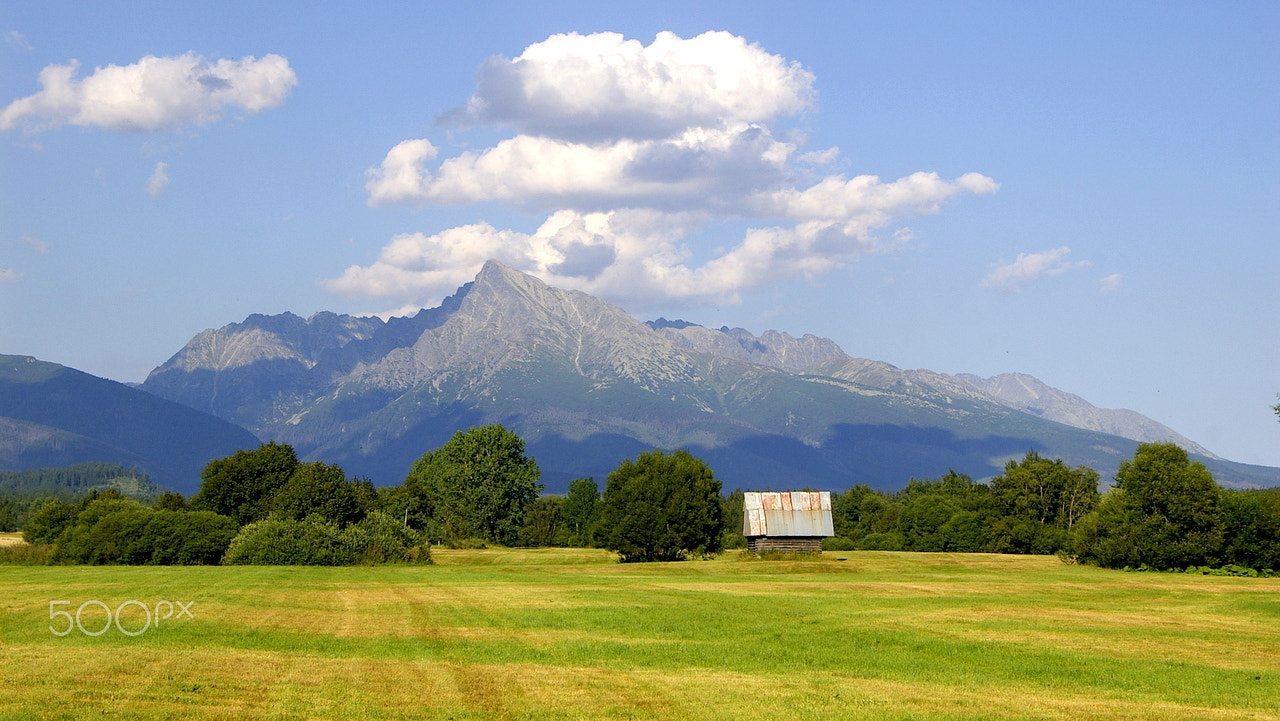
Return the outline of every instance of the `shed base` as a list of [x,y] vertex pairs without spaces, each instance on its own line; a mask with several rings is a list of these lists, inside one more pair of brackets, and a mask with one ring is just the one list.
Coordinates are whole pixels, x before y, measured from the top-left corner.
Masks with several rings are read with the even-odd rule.
[[747,547],[750,552],[757,555],[767,552],[798,553],[821,553],[821,537],[781,537],[755,536],[747,538]]

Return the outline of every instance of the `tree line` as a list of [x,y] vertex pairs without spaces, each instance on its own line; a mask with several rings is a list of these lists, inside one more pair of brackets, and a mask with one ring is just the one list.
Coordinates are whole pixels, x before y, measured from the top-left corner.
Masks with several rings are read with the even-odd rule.
[[21,471],[0,470],[0,531],[9,532],[21,529],[29,517],[52,500],[72,501],[95,489],[102,490],[113,488],[124,494],[150,502],[162,493],[146,473],[114,463],[98,462],[85,462],[63,467],[30,469]]
[[349,479],[339,465],[301,462],[290,445],[272,442],[210,462],[202,472],[200,490],[189,499],[169,490],[148,506],[113,489],[95,489],[77,501],[50,499],[22,525],[27,543],[50,546],[50,563],[131,564],[272,564],[333,565],[388,562],[429,563],[431,544],[471,547],[485,544],[602,546],[618,552],[623,560],[672,560],[720,552],[722,546],[721,487],[708,466],[685,451],[666,453],[659,449],[625,460],[610,476],[604,494],[590,477],[573,481],[568,497],[541,496],[540,471],[519,437],[497,424],[457,432],[447,443],[416,460],[401,486],[377,488],[367,479]]
[[[52,563],[189,563],[336,564],[430,561],[430,546],[476,547],[481,545],[599,547],[617,552],[623,561],[679,560],[742,547],[742,491],[726,494],[708,466],[686,451],[654,450],[623,461],[607,478],[603,493],[593,477],[572,480],[565,496],[541,495],[540,472],[518,435],[497,424],[463,430],[415,462],[402,485],[378,488],[366,479],[349,479],[339,466],[299,460],[291,446],[272,442],[210,462],[202,472],[200,490],[189,499],[168,491],[148,507],[111,489],[95,490],[78,501],[50,500],[23,525],[24,539],[50,545]],[[1100,495],[1098,473],[1030,452],[985,483],[953,471],[937,479],[911,479],[901,491],[889,492],[858,485],[832,497],[835,537],[823,542],[826,550],[938,551],[1057,554],[1069,560],[1117,568],[1256,570],[1265,574],[1280,568],[1280,491],[1235,491],[1218,487],[1207,470],[1173,443],[1140,444],[1132,458],[1122,462],[1111,491]]]
[[1086,467],[1069,468],[1063,461],[1046,459],[1031,451],[1020,461],[1008,461],[1002,474],[982,484],[954,471],[936,480],[911,480],[901,492],[883,492],[860,485],[832,498],[835,537],[825,544],[831,550],[890,550],[1060,554],[1065,559],[1113,568],[1271,573],[1280,569],[1280,490],[1235,490],[1219,487],[1203,464],[1190,460],[1185,450],[1172,443],[1139,444],[1133,457],[1121,462],[1111,489],[1104,495],[1098,492],[1098,473]]

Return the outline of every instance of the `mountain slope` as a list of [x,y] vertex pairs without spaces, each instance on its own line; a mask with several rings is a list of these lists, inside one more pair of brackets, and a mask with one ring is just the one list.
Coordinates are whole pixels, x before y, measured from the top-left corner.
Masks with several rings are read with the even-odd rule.
[[1192,453],[1220,460],[1216,455],[1172,429],[1134,411],[1123,409],[1105,409],[1094,406],[1079,396],[1056,389],[1029,375],[1009,373],[984,379],[977,376],[962,374],[955,377],[976,387],[998,401],[1011,407],[1076,427],[1108,433],[1145,442],[1164,441],[1176,443]]
[[225,421],[128,386],[26,356],[0,355],[0,468],[12,470],[69,465],[89,461],[117,463],[146,471],[157,484],[188,493],[198,489],[200,472],[209,459],[227,456],[239,449],[256,447],[259,441],[248,432]]
[[686,348],[723,357],[764,364],[801,373],[824,375],[871,387],[913,395],[939,398],[956,397],[993,402],[1073,427],[1105,433],[1143,442],[1166,441],[1176,443],[1189,451],[1212,459],[1221,460],[1211,452],[1170,428],[1132,410],[1098,408],[1080,397],[1052,387],[1029,375],[1012,373],[985,379],[971,374],[949,375],[926,370],[903,370],[883,362],[850,357],[832,341],[808,335],[799,338],[769,330],[757,338],[745,330],[724,328],[713,330],[682,321],[660,320],[647,324]]
[[653,447],[687,447],[708,460],[730,488],[845,487],[859,482],[887,488],[902,486],[911,476],[939,476],[950,468],[982,478],[999,471],[1006,460],[1033,450],[1097,468],[1106,477],[1137,444],[1134,440],[1066,426],[1008,406],[960,379],[924,371],[900,371],[887,364],[850,358],[829,340],[776,333],[755,338],[745,331],[715,331],[677,322],[640,323],[609,303],[579,292],[557,289],[492,261],[438,308],[387,322],[338,316],[254,318],[201,334],[151,375],[142,388],[240,422],[263,438],[292,443],[305,458],[341,463],[349,473],[367,475],[382,484],[401,483],[413,460],[469,425],[499,422],[521,434],[541,466],[549,491],[562,490],[573,477],[593,475],[602,480],[623,458]]

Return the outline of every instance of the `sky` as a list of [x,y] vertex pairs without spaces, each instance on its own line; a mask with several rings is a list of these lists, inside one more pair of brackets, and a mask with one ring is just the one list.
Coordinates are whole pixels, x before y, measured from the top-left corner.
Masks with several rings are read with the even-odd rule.
[[1271,408],[1280,389],[1280,178],[1280,3],[1101,2],[545,3],[67,3],[0,4],[0,353],[30,355],[119,381],[140,382],[196,334],[261,313],[403,315],[437,304],[492,258],[550,282],[603,297],[636,316],[831,337],[850,355],[947,373],[1027,373],[1103,408],[1133,408],[1233,461],[1280,466],[1280,424]]

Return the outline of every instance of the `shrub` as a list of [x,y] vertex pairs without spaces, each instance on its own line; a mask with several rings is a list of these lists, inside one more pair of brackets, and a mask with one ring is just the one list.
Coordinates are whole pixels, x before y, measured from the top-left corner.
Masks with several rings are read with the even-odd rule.
[[835,536],[822,539],[822,550],[827,551],[851,551],[857,549],[857,544],[851,539],[839,536]]
[[337,526],[313,515],[303,520],[271,517],[252,523],[242,528],[231,542],[223,559],[223,564],[256,565],[349,565],[357,561],[357,554]]
[[887,533],[874,533],[866,535],[857,545],[857,550],[867,550],[898,551],[903,550],[904,544],[904,537],[899,533],[889,532]]
[[[79,522],[60,537],[51,555],[51,561],[65,563],[149,565],[196,565],[217,564],[238,530],[233,519],[209,512],[159,511],[141,507],[110,513],[98,519],[92,526]],[[91,514],[82,514],[81,518],[91,519]]]
[[20,544],[8,544],[0,545],[0,565],[46,565],[50,562],[51,544],[41,544],[35,545],[24,543]]
[[349,565],[359,563],[409,562],[414,563],[431,563],[431,557],[422,533],[406,527],[401,521],[381,512],[373,512],[362,521],[344,529],[315,515],[302,520],[273,517],[245,526],[231,542],[222,563],[233,565]]
[[393,562],[416,563],[431,563],[431,555],[423,533],[405,526],[402,521],[384,513],[375,511],[359,522],[350,526],[342,532],[343,539],[356,555],[357,562],[368,564]]

